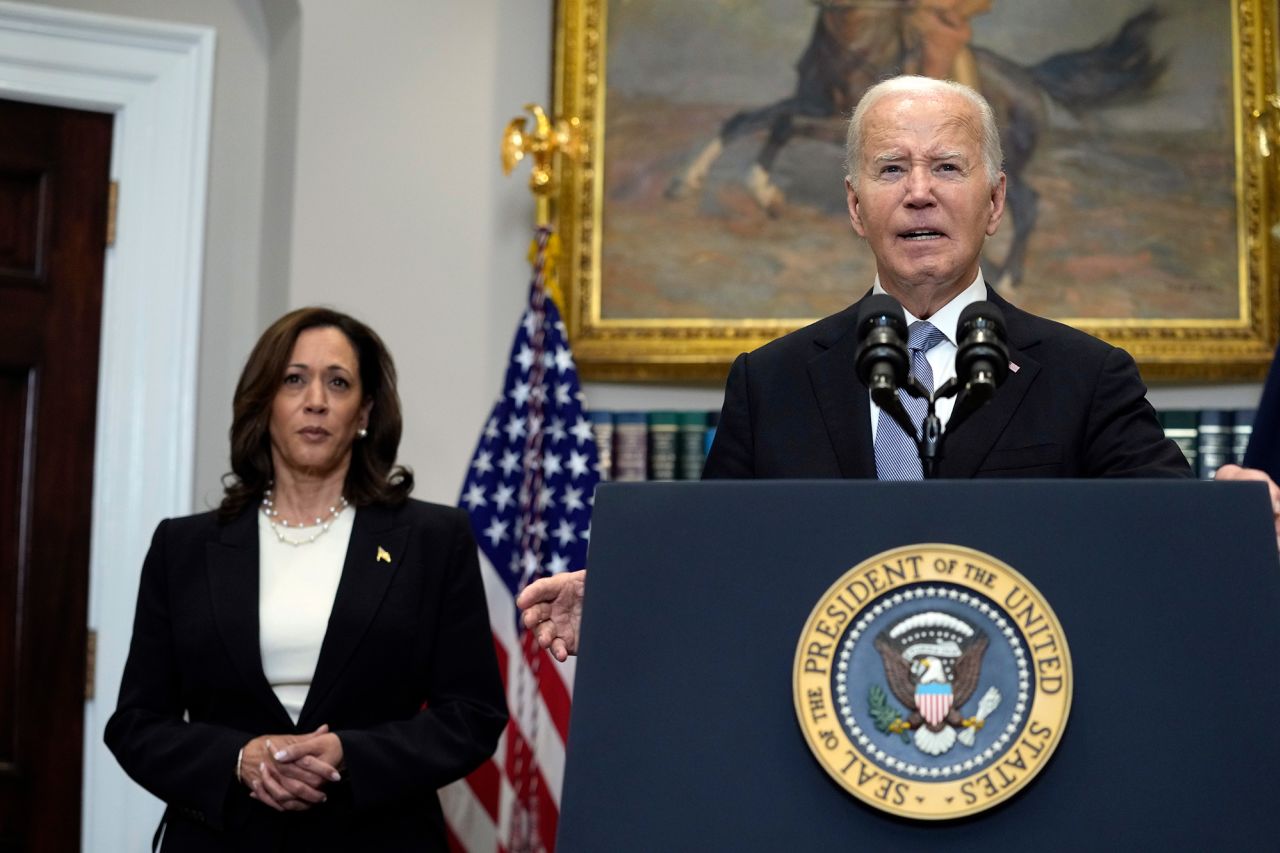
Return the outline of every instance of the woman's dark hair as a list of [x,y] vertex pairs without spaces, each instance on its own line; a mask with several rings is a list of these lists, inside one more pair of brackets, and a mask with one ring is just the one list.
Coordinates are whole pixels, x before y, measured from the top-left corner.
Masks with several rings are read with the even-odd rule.
[[224,523],[237,516],[247,505],[259,500],[273,478],[269,430],[272,405],[299,334],[310,328],[331,327],[342,331],[356,352],[364,401],[373,401],[365,438],[354,441],[344,493],[351,504],[358,507],[374,504],[399,505],[412,491],[414,480],[411,469],[394,465],[403,426],[393,360],[379,336],[369,327],[346,314],[324,307],[305,307],[282,316],[263,333],[250,354],[237,384],[233,404],[233,422],[230,430],[231,472],[223,477],[224,495],[217,514]]

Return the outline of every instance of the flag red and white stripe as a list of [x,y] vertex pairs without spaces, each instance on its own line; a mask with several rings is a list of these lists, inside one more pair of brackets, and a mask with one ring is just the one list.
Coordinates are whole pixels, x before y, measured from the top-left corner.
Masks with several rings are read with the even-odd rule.
[[574,669],[573,659],[562,665],[540,649],[520,624],[514,602],[519,591],[536,577],[585,567],[592,498],[599,479],[597,450],[559,309],[547,291],[545,276],[550,230],[538,229],[529,302],[515,335],[503,390],[482,431],[459,502],[468,510],[480,551],[491,624],[511,717],[493,758],[473,774],[440,791],[452,848],[476,853],[534,853],[553,850],[557,831]]

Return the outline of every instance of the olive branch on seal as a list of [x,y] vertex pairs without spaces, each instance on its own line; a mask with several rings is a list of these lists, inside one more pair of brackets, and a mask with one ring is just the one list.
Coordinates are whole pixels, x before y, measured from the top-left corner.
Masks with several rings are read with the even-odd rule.
[[[886,692],[878,685],[873,684],[869,689],[869,711],[876,729],[882,733],[891,733],[890,725],[901,719],[900,714],[890,705]],[[910,742],[908,731],[904,730],[900,732],[904,744]]]

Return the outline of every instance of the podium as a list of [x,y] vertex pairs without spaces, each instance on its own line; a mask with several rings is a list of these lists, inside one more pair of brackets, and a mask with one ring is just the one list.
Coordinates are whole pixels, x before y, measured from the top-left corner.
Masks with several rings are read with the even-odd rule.
[[[985,481],[906,483],[807,481],[603,484],[597,493],[558,838],[560,852],[820,849],[985,851],[1010,846],[1040,850],[1123,849],[1202,850],[1273,847],[1280,755],[1280,568],[1268,499],[1261,484],[1182,481]],[[819,765],[798,724],[792,689],[797,640],[817,601],[847,570],[879,552],[914,543],[950,543],[989,554],[1019,571],[1050,602],[1070,646],[1075,689],[1065,733],[1045,768],[1015,796],[988,811],[947,821],[912,821],[876,810],[851,796]]]

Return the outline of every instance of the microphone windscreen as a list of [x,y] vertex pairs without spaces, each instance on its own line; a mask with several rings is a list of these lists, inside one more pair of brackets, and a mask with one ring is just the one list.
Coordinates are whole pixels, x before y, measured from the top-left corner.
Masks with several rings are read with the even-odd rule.
[[873,294],[863,299],[859,306],[857,321],[857,341],[864,341],[871,330],[877,325],[891,325],[904,340],[907,335],[905,315],[901,306],[895,299],[887,294]]
[[969,304],[963,309],[957,324],[957,340],[963,340],[968,330],[977,320],[982,319],[994,324],[997,330],[996,335],[1003,341],[1005,337],[1005,321],[1002,310],[992,302],[983,300]]

